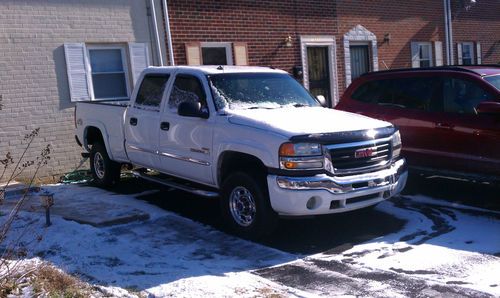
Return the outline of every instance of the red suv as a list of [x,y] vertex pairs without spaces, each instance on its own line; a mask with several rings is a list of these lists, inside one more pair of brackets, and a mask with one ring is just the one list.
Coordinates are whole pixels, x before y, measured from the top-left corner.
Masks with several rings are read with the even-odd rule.
[[481,65],[477,66],[444,67],[392,70],[367,73],[354,81],[345,92],[336,109],[358,113],[391,122],[400,128],[403,146],[402,153],[407,159],[410,168],[428,173],[486,181],[500,181],[500,65]]

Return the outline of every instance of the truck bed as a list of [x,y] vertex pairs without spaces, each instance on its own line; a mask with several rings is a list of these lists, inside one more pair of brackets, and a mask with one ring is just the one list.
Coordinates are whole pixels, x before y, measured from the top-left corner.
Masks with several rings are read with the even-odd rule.
[[[128,162],[128,158],[124,149],[124,137],[123,124],[125,111],[129,104],[129,100],[105,100],[101,101],[78,102],[76,108],[76,120],[81,119],[85,121],[85,125],[79,125],[77,136],[84,139],[85,131],[80,131],[81,128],[92,126],[98,128],[102,133],[108,154],[114,161]],[[96,105],[100,105],[97,109]]]

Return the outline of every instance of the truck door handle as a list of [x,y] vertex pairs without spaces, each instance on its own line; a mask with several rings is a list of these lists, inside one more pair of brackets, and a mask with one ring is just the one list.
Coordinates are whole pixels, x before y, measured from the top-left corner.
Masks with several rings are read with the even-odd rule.
[[168,131],[170,127],[170,126],[169,122],[161,122],[160,126],[161,130]]
[[138,122],[137,118],[134,117],[130,118],[130,122],[129,120],[130,125],[135,126],[136,126]]

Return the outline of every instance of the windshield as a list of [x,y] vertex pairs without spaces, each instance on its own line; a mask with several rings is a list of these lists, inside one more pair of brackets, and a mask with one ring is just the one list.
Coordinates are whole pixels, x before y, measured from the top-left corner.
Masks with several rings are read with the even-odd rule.
[[500,90],[500,75],[492,75],[494,76],[490,76],[484,77],[484,79],[494,86],[499,90]]
[[286,106],[305,107],[303,106],[312,107],[320,106],[319,102],[310,95],[306,89],[290,76],[286,74],[274,73],[232,73],[230,74],[218,74],[208,76],[216,106],[218,110],[227,109],[250,109],[263,108],[272,109]]

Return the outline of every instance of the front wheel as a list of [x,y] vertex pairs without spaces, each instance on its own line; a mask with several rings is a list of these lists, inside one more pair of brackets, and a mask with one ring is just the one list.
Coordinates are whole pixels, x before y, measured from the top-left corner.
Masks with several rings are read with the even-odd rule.
[[94,184],[101,187],[108,187],[113,185],[119,180],[121,167],[120,164],[110,159],[105,148],[105,146],[100,143],[94,143],[90,151],[90,166]]
[[259,175],[251,175],[241,172],[236,172],[228,177],[223,183],[221,191],[222,196],[221,203],[221,212],[230,231],[241,237],[249,239],[258,239],[273,232],[277,222],[277,215],[272,209],[270,205],[267,187],[264,178],[260,179]]

